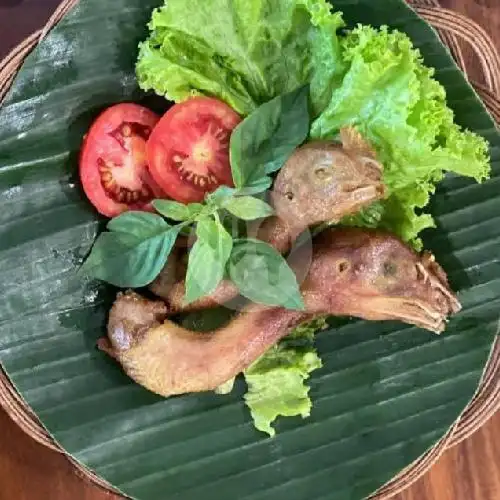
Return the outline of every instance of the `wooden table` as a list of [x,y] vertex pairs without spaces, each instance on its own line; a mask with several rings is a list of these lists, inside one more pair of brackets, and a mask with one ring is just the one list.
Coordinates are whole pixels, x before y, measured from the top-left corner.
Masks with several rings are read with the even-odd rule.
[[[108,500],[113,497],[105,493],[76,476],[65,458],[40,446],[25,435],[7,416],[4,412],[0,410],[0,500]],[[491,421],[473,436],[454,449],[447,452],[428,474],[395,500],[500,500],[500,413]],[[42,25],[59,0],[0,0],[0,58],[18,42]],[[461,11],[485,27],[500,47],[500,0],[442,0],[443,6]],[[470,55],[472,67],[475,63]]]

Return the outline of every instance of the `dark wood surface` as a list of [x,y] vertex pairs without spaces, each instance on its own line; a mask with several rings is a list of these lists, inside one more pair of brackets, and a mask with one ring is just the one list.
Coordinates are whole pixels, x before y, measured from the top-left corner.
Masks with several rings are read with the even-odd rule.
[[[112,497],[77,476],[65,458],[40,446],[29,438],[11,421],[4,412],[0,410],[0,500],[104,500]],[[394,500],[500,500],[500,413],[465,442],[445,454],[429,473],[402,494],[397,496]],[[42,25],[58,3],[58,0],[0,0],[0,58],[25,37]],[[493,37],[500,48],[500,0],[442,0],[442,5],[462,12],[481,24]],[[467,61],[473,69],[476,63],[471,53]]]

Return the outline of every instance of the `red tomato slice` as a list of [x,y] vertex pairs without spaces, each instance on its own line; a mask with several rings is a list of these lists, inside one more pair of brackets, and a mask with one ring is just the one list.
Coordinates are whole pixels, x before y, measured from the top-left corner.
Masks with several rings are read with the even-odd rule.
[[148,170],[146,150],[146,142],[160,117],[148,109],[132,103],[123,103],[108,108],[94,121],[84,141],[80,157],[80,176],[83,188],[88,198],[100,213],[111,218],[127,210],[151,210],[150,203],[152,199],[165,197],[164,193],[154,181]]
[[204,97],[195,97],[174,106],[163,116],[151,135],[147,143],[147,154],[151,174],[160,187],[173,199],[186,203],[202,201],[206,193],[211,192],[221,185],[233,186],[229,157],[229,139],[232,131],[242,119],[228,105],[216,99]]

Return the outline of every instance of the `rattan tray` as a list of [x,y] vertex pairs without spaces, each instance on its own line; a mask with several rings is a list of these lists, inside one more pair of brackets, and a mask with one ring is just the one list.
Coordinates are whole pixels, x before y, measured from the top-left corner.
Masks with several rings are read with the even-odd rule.
[[[496,48],[489,36],[482,28],[466,17],[452,11],[440,7],[438,0],[407,0],[421,16],[437,29],[443,41],[449,48],[461,70],[467,75],[467,69],[462,47],[464,42],[468,43],[473,50],[482,69],[484,83],[471,82],[496,121],[500,124],[500,57]],[[371,498],[379,500],[388,499],[405,489],[426,473],[445,451],[467,438],[484,424],[500,407],[500,336],[496,341],[475,396],[469,405],[444,437],[430,450],[375,493]],[[52,438],[43,427],[37,417],[14,388],[4,371],[0,367],[0,403],[19,427],[34,439],[43,445],[66,455],[80,475],[109,492],[115,492],[112,486],[72,459]],[[79,0],[67,0],[62,2],[44,27],[25,40],[10,53],[0,64],[0,103],[10,87],[15,76],[25,58],[31,51]]]

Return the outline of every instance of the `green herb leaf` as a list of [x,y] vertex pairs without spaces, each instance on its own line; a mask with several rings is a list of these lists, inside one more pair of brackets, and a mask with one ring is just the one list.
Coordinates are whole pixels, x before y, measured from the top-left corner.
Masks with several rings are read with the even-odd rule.
[[309,119],[308,104],[309,86],[305,85],[292,92],[277,97],[262,105],[242,122],[232,133],[230,141],[230,154],[233,179],[236,187],[241,188],[260,180],[268,174],[280,169],[294,150],[305,140],[309,132]]
[[269,176],[265,176],[258,180],[249,184],[242,188],[238,190],[236,194],[239,196],[249,195],[253,195],[258,194],[264,192],[270,188],[273,182],[273,181]]
[[190,303],[213,292],[224,276],[224,271],[232,250],[233,244],[233,240],[229,234],[219,221],[211,218],[204,218],[198,221],[196,231],[197,239],[189,254],[188,266],[186,278],[186,291],[185,302]]
[[169,218],[176,221],[187,221],[193,219],[203,211],[204,207],[202,204],[198,203],[183,204],[178,202],[167,200],[154,200],[152,204],[156,211],[165,217]]
[[125,233],[134,235],[140,238],[146,238],[153,234],[167,230],[170,226],[161,216],[147,212],[137,211],[128,211],[114,218],[108,222],[107,227],[110,231]]
[[[151,229],[147,235],[143,226],[138,232],[130,225],[131,232],[103,232],[96,241],[89,256],[81,268],[81,272],[93,277],[123,288],[131,287],[133,288],[145,286],[152,282],[160,272],[165,264],[177,237],[181,226],[168,227],[158,230],[158,226]],[[113,225],[121,227],[123,220]]]
[[304,305],[295,275],[281,254],[269,245],[259,240],[247,239],[241,239],[235,241],[228,267],[230,277],[239,289],[241,294],[253,302],[274,306],[281,306],[291,309],[304,309]]
[[218,207],[222,207],[225,201],[234,196],[237,192],[239,191],[235,189],[228,186],[223,185],[218,187],[215,191],[206,195],[206,198],[209,203]]
[[274,214],[273,208],[265,202],[257,198],[249,196],[242,196],[228,199],[224,204],[223,207],[236,217],[245,220],[255,220],[255,219],[268,217]]
[[267,190],[271,187],[273,181],[269,176],[265,176],[239,189],[237,189],[226,186],[221,186],[215,191],[207,195],[207,202],[222,208],[225,202],[231,197],[248,196],[259,194]]

